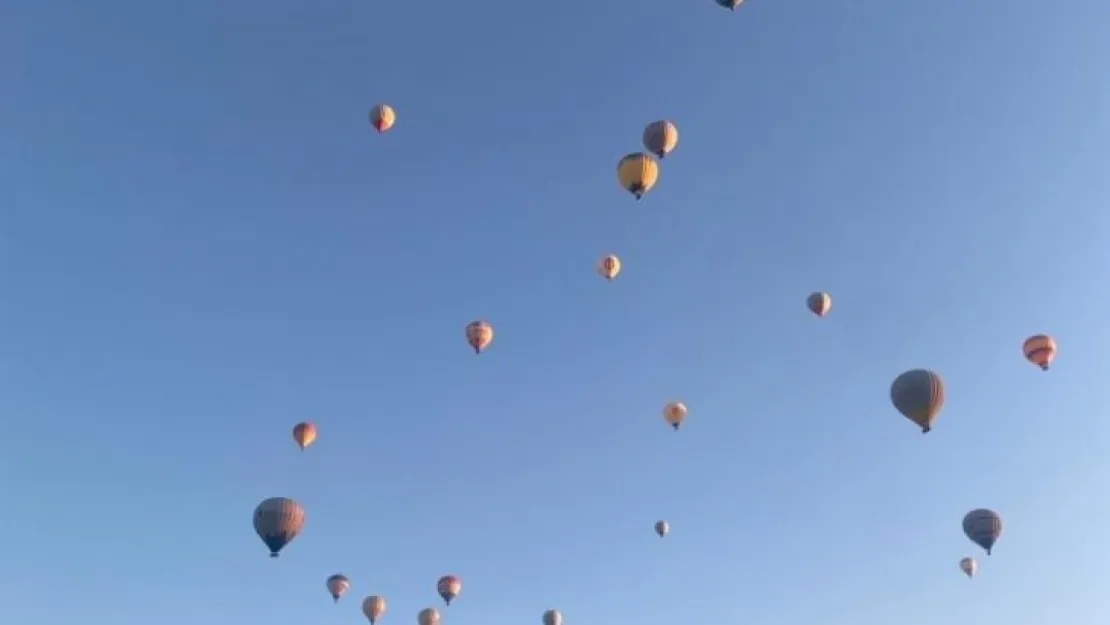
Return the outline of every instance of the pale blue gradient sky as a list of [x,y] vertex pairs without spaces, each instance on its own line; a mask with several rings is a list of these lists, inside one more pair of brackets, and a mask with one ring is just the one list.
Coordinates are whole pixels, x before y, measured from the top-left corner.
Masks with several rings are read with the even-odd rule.
[[[1100,625],[1107,623],[1108,407],[1110,220],[1110,7],[1096,0],[947,2],[754,0],[732,15],[703,0],[432,3],[6,0],[0,7],[0,414],[7,444],[0,456],[0,622],[26,625],[359,624],[359,599],[375,591],[391,600],[384,625],[411,625],[443,572],[461,575],[465,588],[443,625],[531,625],[548,606],[563,609],[567,625],[713,623],[916,625],[959,622]],[[637,147],[644,122],[674,118],[683,136],[655,191],[638,205],[615,185],[615,160]],[[889,406],[889,381],[911,367],[932,367],[948,380],[948,405],[926,438]],[[249,526],[253,506],[275,494],[298,498],[308,510],[307,530],[274,562]],[[1006,532],[989,560],[960,534],[961,515],[979,505],[1001,511]],[[1044,375],[1020,359],[1021,339],[1042,330],[1060,339],[1058,367]],[[461,327],[477,316],[496,324],[496,344],[479,359],[465,349]],[[287,429],[305,417],[319,422],[322,439],[308,454],[296,453]],[[400,121],[385,137],[370,132],[365,113],[378,100],[395,105]],[[691,406],[687,430],[672,435],[658,416],[663,402],[677,397]],[[817,288],[835,294],[832,316],[820,322],[803,310],[804,295]],[[592,273],[596,257],[611,250],[625,260],[625,272],[610,285]],[[353,577],[353,595],[333,607],[323,582],[334,571]],[[980,556],[981,576],[969,583],[955,568],[963,554]],[[674,526],[665,542],[650,531],[657,517]]]

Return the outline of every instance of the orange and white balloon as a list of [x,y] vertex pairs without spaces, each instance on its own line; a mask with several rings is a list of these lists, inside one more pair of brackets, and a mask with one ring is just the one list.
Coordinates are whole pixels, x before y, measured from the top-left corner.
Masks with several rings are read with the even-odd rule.
[[307,422],[302,422],[295,425],[292,431],[293,439],[302,451],[314,443],[317,437],[317,430],[314,424]]
[[371,109],[370,114],[370,122],[377,132],[384,133],[390,130],[393,126],[396,120],[396,116],[393,108],[385,104],[378,104]]
[[1026,339],[1023,345],[1023,354],[1028,361],[1038,366],[1043,370],[1048,370],[1055,358],[1057,353],[1057,345],[1055,341],[1051,336],[1044,334],[1037,334]]
[[807,308],[814,314],[819,317],[825,317],[831,308],[832,300],[830,294],[823,292],[813,292],[807,298]]
[[678,431],[687,416],[688,412],[687,408],[684,403],[675,401],[665,405],[663,412],[663,417],[666,422],[673,427],[674,430]]
[[613,255],[605,255],[598,261],[597,270],[600,275],[607,280],[612,280],[618,275],[621,270],[621,262],[617,256]]
[[365,598],[362,603],[362,612],[371,625],[376,625],[377,621],[384,615],[387,609],[387,603],[382,596],[372,595]]
[[489,346],[493,339],[494,335],[494,331],[492,327],[488,322],[482,321],[474,321],[467,325],[465,331],[466,339],[468,343],[474,350],[476,354],[480,354]]

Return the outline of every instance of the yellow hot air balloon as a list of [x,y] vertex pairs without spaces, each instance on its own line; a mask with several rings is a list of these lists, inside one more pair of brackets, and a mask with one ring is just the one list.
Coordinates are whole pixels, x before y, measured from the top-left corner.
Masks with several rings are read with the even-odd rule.
[[494,335],[494,331],[492,327],[488,322],[482,321],[474,321],[467,325],[465,331],[466,339],[468,343],[474,350],[477,355],[485,350],[493,340]]
[[439,625],[440,617],[438,610],[434,608],[425,608],[419,612],[417,617],[418,625]]
[[621,186],[631,193],[639,200],[656,185],[659,175],[659,164],[652,156],[641,152],[626,155],[620,159],[617,168],[618,180]]
[[823,292],[813,292],[807,298],[807,308],[814,314],[820,317],[826,316],[831,308],[832,301],[830,294]]
[[293,438],[302,451],[314,443],[317,437],[317,430],[313,423],[307,422],[302,422],[295,425],[292,432]]
[[385,613],[387,608],[387,604],[384,598],[376,595],[372,595],[365,598],[362,604],[362,611],[364,615],[368,620],[371,625],[376,625],[376,623]]
[[674,430],[679,430],[687,415],[688,411],[684,403],[675,401],[669,403],[664,407],[663,414],[664,420],[673,427]]
[[612,280],[618,275],[621,270],[621,262],[617,256],[613,255],[605,255],[598,261],[597,270],[600,275],[607,280]]
[[1043,334],[1038,334],[1027,338],[1023,345],[1023,352],[1026,359],[1030,362],[1038,366],[1043,370],[1048,370],[1056,355],[1057,351],[1057,346],[1055,340],[1050,336]]
[[393,108],[385,104],[378,104],[371,109],[370,114],[370,121],[373,127],[380,133],[384,133],[390,130],[395,123],[396,117]]
[[662,159],[676,148],[678,140],[678,132],[676,127],[672,122],[665,120],[660,120],[648,124],[643,131],[642,141],[647,151]]

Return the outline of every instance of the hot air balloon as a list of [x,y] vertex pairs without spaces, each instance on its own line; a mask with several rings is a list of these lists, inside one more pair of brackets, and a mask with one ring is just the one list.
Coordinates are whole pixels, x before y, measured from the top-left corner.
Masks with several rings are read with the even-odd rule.
[[654,525],[654,529],[658,536],[662,538],[666,536],[669,532],[669,524],[663,520],[658,520]]
[[621,158],[617,167],[618,180],[621,186],[631,193],[639,200],[655,186],[659,176],[659,167],[657,161],[652,157],[644,153],[632,153]]
[[270,556],[274,558],[278,557],[281,550],[293,540],[302,531],[305,521],[305,513],[303,508],[292,499],[277,497],[267,499],[261,502],[256,508],[253,515],[253,525],[256,532],[270,550]]
[[369,115],[372,126],[380,133],[384,133],[390,130],[395,122],[396,116],[393,108],[385,104],[378,104],[372,108]]
[[809,295],[806,301],[808,309],[814,314],[820,317],[826,316],[831,308],[832,299],[828,293],[822,292],[814,292]]
[[372,595],[365,598],[362,603],[362,611],[364,615],[368,620],[371,625],[376,625],[376,622],[385,614],[387,607],[387,603],[382,596]]
[[1050,336],[1043,334],[1037,334],[1026,339],[1023,345],[1023,352],[1026,359],[1030,362],[1038,366],[1043,370],[1048,370],[1057,353],[1057,346],[1055,340]]
[[666,404],[663,411],[663,417],[666,422],[672,426],[675,431],[679,430],[688,413],[687,407],[681,402],[676,401]]
[[482,321],[475,321],[470,323],[466,326],[465,333],[466,339],[468,343],[474,350],[476,354],[479,354],[487,348],[493,339],[494,335],[494,331],[492,327],[488,322]]
[[730,11],[734,10],[743,4],[744,0],[715,0],[718,5],[725,8],[729,9]]
[[459,594],[461,590],[461,582],[459,578],[453,575],[445,575],[438,580],[436,586],[437,592],[448,606]]
[[302,451],[314,443],[317,437],[317,429],[311,422],[302,422],[295,425],[292,431],[293,439]]
[[344,575],[338,573],[327,578],[326,582],[326,586],[334,601],[338,602],[339,598],[349,590],[350,586],[350,580]]
[[562,625],[563,620],[562,615],[558,610],[552,609],[547,609],[542,616],[542,625]]
[[907,418],[922,428],[923,433],[929,432],[935,419],[944,405],[945,391],[943,381],[936,373],[922,368],[903,372],[892,383],[890,391],[891,400],[897,410]]
[[618,257],[614,255],[606,255],[599,260],[597,270],[600,275],[607,280],[612,280],[617,276],[621,269],[621,263]]
[[438,625],[440,621],[440,616],[437,610],[433,608],[425,608],[419,612],[417,617],[418,625]]
[[972,557],[965,557],[960,560],[959,565],[960,570],[969,578],[973,578],[977,570],[977,563]]
[[993,510],[985,509],[976,509],[967,513],[962,522],[963,531],[971,541],[984,549],[989,556],[993,547],[1002,534],[1002,521],[1000,515]]
[[665,120],[660,120],[648,124],[643,131],[642,141],[647,151],[662,159],[668,154],[675,149],[678,141],[678,130],[672,122]]

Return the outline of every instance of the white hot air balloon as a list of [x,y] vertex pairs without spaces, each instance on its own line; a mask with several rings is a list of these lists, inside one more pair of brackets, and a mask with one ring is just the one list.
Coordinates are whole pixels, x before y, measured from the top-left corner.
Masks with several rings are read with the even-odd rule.
[[960,560],[959,565],[960,570],[969,578],[973,578],[977,570],[978,566],[976,560],[970,557],[965,557]]

